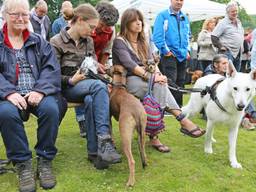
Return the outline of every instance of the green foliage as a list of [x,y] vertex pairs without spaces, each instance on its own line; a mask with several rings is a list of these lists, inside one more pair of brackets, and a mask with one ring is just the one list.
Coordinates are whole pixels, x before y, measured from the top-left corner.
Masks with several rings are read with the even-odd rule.
[[[60,11],[61,5],[63,1],[64,0],[44,0],[47,2],[48,8],[48,15],[50,18],[52,22],[57,18],[58,18]],[[89,3],[95,6],[100,0],[70,0],[72,3],[74,7],[75,7],[80,4],[85,3]],[[38,0],[29,0],[31,7],[34,6],[37,1]]]

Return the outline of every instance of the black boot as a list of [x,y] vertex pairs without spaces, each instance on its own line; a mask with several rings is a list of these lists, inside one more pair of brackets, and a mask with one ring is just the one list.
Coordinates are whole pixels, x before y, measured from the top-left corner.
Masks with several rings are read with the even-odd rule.
[[35,192],[36,190],[36,186],[33,169],[32,166],[32,160],[27,160],[27,161],[16,163],[15,168],[16,168],[19,180],[19,191],[22,192]]
[[100,161],[104,161],[110,164],[119,163],[121,162],[121,155],[117,153],[117,152],[114,146],[110,135],[104,135],[102,136],[98,136],[98,160]]
[[81,120],[83,121],[78,121],[80,131],[80,135],[82,138],[86,138],[86,131],[85,120]]
[[52,189],[56,184],[56,179],[54,175],[53,176],[52,168],[52,164],[51,160],[48,160],[44,158],[40,157],[37,160],[37,174],[40,182],[40,186],[44,189]]

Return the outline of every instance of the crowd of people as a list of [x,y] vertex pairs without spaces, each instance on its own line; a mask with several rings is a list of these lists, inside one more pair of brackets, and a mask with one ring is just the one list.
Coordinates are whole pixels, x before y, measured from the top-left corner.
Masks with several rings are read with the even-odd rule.
[[[82,62],[86,59],[92,59],[98,74],[105,75],[109,56],[112,55],[112,65],[123,65],[127,71],[127,91],[142,100],[147,92],[148,88],[148,81],[152,74],[146,67],[149,61],[156,60],[150,39],[145,32],[146,24],[142,13],[135,8],[128,8],[121,17],[120,32],[115,32],[115,26],[119,18],[118,10],[111,4],[105,1],[100,2],[94,7],[89,4],[80,4],[75,9],[70,1],[64,1],[60,9],[60,16],[52,23],[47,15],[48,9],[47,3],[43,0],[38,0],[31,11],[28,0],[4,0],[1,10],[2,18],[1,22],[0,43],[0,130],[6,150],[7,157],[16,168],[19,181],[19,191],[24,192],[36,191],[36,183],[32,163],[32,153],[29,148],[28,138],[25,132],[23,123],[32,112],[38,119],[37,140],[35,148],[37,159],[37,173],[42,189],[52,189],[56,184],[56,178],[52,170],[52,162],[57,152],[55,144],[57,138],[59,126],[67,110],[67,101],[82,104],[75,108],[76,117],[80,130],[80,136],[87,139],[87,147],[88,159],[98,169],[107,169],[109,165],[121,162],[121,156],[117,151],[112,139],[109,109],[109,87],[101,81],[87,77],[81,69]],[[183,96],[181,92],[169,90],[168,85],[168,79],[181,87],[185,87],[187,61],[190,57],[190,50],[189,46],[191,33],[189,19],[186,14],[181,11],[184,0],[170,0],[170,7],[158,14],[155,20],[152,37],[153,42],[159,52],[160,62],[153,73],[154,77],[153,95],[159,104],[162,110],[172,114],[180,124],[180,132],[194,138],[202,136],[205,132],[185,116],[181,110],[183,103]],[[250,55],[249,48],[245,51],[242,45],[250,40],[244,39],[244,31],[241,23],[238,18],[238,6],[234,3],[227,4],[226,17],[218,22],[216,18],[206,20],[198,37],[198,61],[204,71],[204,75],[218,73],[224,76],[228,59],[232,60],[237,70],[241,69],[241,53]],[[161,142],[157,132],[149,135],[150,145],[160,152],[170,152],[170,148]],[[250,39],[252,45],[251,54],[251,68],[255,68],[256,58],[256,43]],[[256,119],[253,101],[247,109],[247,118],[252,121]]]

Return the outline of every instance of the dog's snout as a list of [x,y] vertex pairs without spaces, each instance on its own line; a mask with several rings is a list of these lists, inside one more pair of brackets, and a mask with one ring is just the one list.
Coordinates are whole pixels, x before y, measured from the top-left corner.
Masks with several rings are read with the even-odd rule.
[[240,102],[237,106],[237,108],[240,112],[241,111],[245,108],[245,105],[241,103]]

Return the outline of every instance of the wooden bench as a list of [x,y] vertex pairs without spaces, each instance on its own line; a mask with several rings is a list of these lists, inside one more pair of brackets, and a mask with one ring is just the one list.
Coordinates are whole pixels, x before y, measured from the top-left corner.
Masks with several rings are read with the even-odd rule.
[[72,108],[77,107],[83,104],[84,103],[78,103],[68,102],[68,108]]

